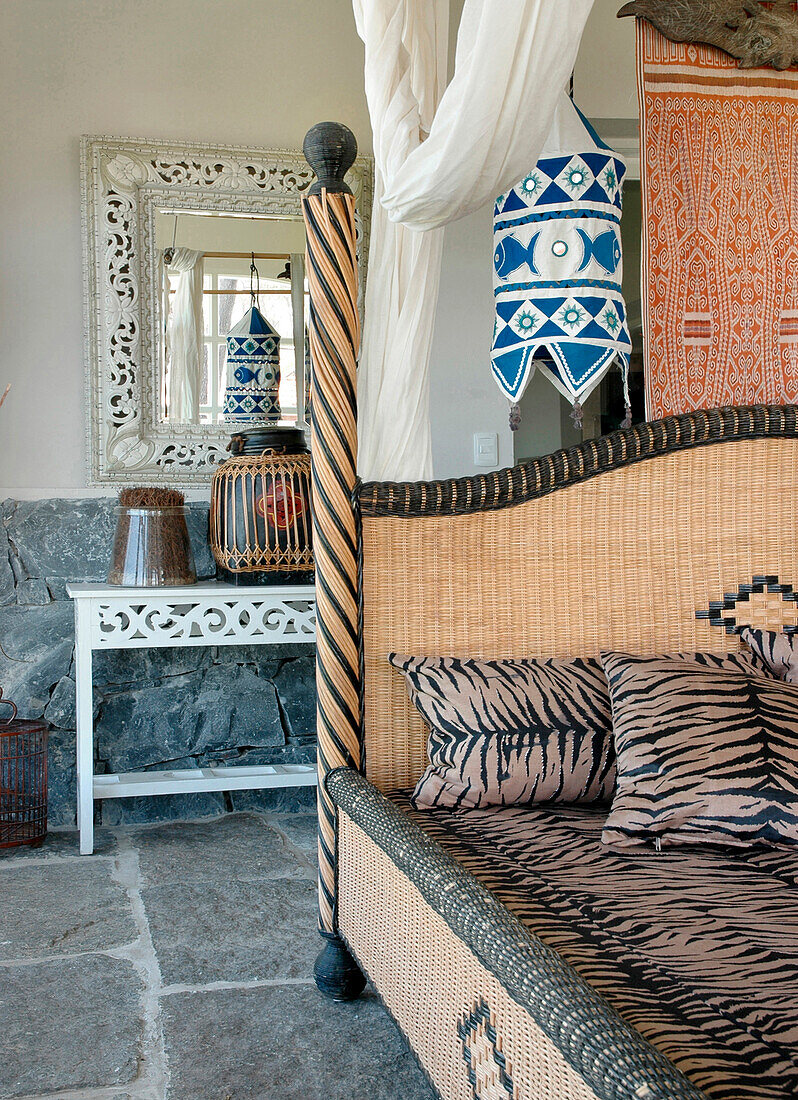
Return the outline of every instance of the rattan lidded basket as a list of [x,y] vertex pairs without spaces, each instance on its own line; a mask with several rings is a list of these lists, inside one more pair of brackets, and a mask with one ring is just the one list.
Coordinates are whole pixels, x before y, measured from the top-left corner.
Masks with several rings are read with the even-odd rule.
[[312,538],[310,480],[310,457],[302,430],[297,426],[271,426],[246,429],[231,438],[231,457],[217,467],[212,480],[210,516],[210,542],[213,555],[223,578],[237,584],[299,583],[312,581],[314,565]]

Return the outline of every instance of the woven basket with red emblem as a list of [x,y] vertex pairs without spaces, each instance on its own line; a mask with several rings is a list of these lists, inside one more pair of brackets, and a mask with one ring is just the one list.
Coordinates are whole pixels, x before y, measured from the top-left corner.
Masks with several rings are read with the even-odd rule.
[[210,518],[210,539],[212,551],[222,576],[237,583],[247,584],[310,581],[314,569],[310,501],[310,458],[302,431],[297,428],[251,429],[233,437],[231,457],[216,469],[212,484]]

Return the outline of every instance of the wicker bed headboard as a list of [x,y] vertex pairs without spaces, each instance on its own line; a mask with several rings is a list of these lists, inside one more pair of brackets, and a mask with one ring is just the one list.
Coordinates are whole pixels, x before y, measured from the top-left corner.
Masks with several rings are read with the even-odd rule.
[[363,739],[365,772],[381,788],[412,785],[426,765],[426,729],[407,697],[403,679],[387,664],[387,652],[481,657],[587,655],[611,646],[641,653],[697,649],[724,651],[736,647],[735,628],[748,622],[780,629],[798,624],[798,550],[796,544],[798,445],[797,407],[756,407],[694,413],[646,424],[494,474],[460,480],[415,485],[363,484],[358,494],[362,533],[361,588],[364,668]]

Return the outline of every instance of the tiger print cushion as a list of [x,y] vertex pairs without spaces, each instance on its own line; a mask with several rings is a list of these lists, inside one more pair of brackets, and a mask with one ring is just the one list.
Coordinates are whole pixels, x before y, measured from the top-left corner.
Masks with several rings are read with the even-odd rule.
[[761,658],[769,669],[779,678],[789,683],[798,683],[798,636],[746,627],[741,633],[742,640],[754,654]]
[[784,846],[798,843],[798,688],[764,674],[742,654],[712,661],[707,654],[697,661],[637,657],[621,653],[603,653],[602,657],[611,695],[619,782],[601,840],[613,849],[636,847],[656,841],[657,846],[701,842],[738,846],[762,843]]
[[412,701],[430,728],[428,744],[429,766],[417,784],[413,797],[416,807],[478,807],[536,801],[584,802],[609,799],[614,788],[615,770],[608,688],[600,663],[594,659],[556,660],[463,660],[452,658],[422,658],[390,654],[388,660],[404,674]]
[[[614,853],[599,843],[606,814],[599,804],[571,807],[560,804],[495,807],[478,810],[413,810],[402,793],[390,797],[537,936],[575,968],[608,1003],[693,1082],[709,1100],[796,1100],[798,1093],[798,865],[794,852],[764,847],[723,849],[707,845],[685,845],[660,854],[650,849]],[[608,1094],[631,1096],[631,1091],[612,1085],[608,1076]]]

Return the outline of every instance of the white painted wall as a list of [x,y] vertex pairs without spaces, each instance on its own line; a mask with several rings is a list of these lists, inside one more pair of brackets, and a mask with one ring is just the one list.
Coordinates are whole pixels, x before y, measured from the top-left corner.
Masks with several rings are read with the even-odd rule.
[[499,467],[513,464],[512,435],[509,428],[509,407],[490,374],[489,357],[494,317],[491,262],[492,256],[492,209],[487,208],[446,227],[443,265],[436,326],[431,358],[431,405],[434,476],[443,478],[488,472],[473,462],[473,433],[478,432],[496,432],[499,438]]
[[0,191],[0,383],[12,382],[13,389],[0,414],[0,497],[85,496],[82,281],[78,141],[83,133],[190,140],[298,149],[309,126],[330,117],[351,126],[364,150],[370,152],[370,130],[362,83],[362,46],[356,34],[348,0],[99,0],[1,0],[0,35],[4,45],[0,77],[1,135],[4,161]]
[[[362,82],[362,46],[355,31],[349,0],[79,0],[1,0],[0,33],[5,49],[0,74],[0,135],[5,162],[0,185],[0,389],[9,381],[14,389],[0,413],[0,497],[87,496],[84,450],[85,426],[79,165],[79,138],[84,133],[203,141],[298,149],[308,127],[323,119],[336,119],[352,127],[364,152],[370,151],[370,130]],[[474,431],[496,431],[500,438],[500,465],[513,462],[506,405],[487,372],[492,319],[490,211],[485,210],[447,229],[431,388],[435,473],[438,478],[475,472],[472,436]],[[577,92],[591,115],[628,115],[635,95],[632,28],[614,22],[615,0],[597,0],[577,70]]]
[[638,115],[635,54],[635,20],[631,18],[617,19],[616,14],[622,4],[622,0],[595,0],[586,26],[574,71],[574,97],[584,112],[592,119],[636,119]]

